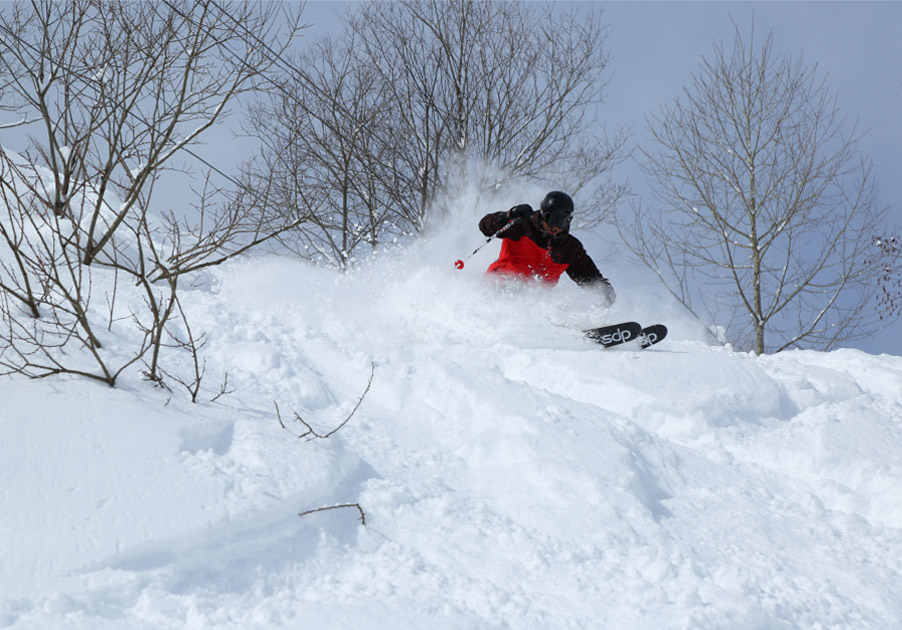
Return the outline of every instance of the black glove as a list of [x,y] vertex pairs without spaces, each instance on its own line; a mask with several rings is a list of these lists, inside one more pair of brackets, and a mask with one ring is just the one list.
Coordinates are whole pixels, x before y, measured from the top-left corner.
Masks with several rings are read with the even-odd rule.
[[507,212],[508,219],[514,219],[527,218],[531,217],[534,211],[532,207],[528,204],[521,204],[513,207]]

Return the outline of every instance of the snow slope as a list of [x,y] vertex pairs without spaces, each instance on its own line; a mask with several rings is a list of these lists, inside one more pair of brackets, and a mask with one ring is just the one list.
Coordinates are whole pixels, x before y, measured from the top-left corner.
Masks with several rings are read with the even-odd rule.
[[[902,613],[902,358],[844,350],[827,353],[796,351],[763,358],[706,345],[695,327],[617,277],[624,271],[607,263],[621,298],[609,313],[598,312],[594,298],[564,280],[555,290],[484,285],[480,272],[498,249],[494,243],[456,272],[450,262],[472,249],[475,230],[382,254],[346,275],[281,258],[249,259],[218,268],[201,277],[186,299],[195,330],[207,332],[208,382],[198,405],[127,374],[115,390],[76,379],[0,381],[0,628],[149,629],[188,628],[543,628],[901,628]],[[579,328],[627,318],[671,323],[671,337],[651,350],[605,350],[582,339]],[[297,439],[305,430],[294,413],[323,435],[347,420],[373,371],[372,385],[354,415],[328,439]],[[234,392],[212,401],[226,372]],[[299,516],[302,511],[345,504],[361,506],[341,508]]]

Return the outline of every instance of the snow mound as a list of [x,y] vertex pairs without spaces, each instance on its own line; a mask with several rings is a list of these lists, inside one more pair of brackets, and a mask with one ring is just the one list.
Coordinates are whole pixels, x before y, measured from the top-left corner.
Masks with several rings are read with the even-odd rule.
[[[376,257],[345,274],[276,257],[244,260],[209,271],[184,298],[195,329],[207,333],[208,385],[196,406],[127,374],[116,390],[74,379],[1,381],[0,628],[622,628],[889,628],[902,617],[902,358],[844,350],[828,353],[799,351],[759,357],[705,344],[695,326],[614,281],[622,300],[604,313],[592,297],[566,281],[554,289],[487,286],[480,273],[498,250],[493,242],[457,272],[450,263],[461,253],[439,247],[436,237]],[[650,350],[605,350],[583,339],[579,329],[620,320],[667,321],[671,336]],[[209,402],[226,372],[233,392]],[[310,440],[309,429],[329,438]]]

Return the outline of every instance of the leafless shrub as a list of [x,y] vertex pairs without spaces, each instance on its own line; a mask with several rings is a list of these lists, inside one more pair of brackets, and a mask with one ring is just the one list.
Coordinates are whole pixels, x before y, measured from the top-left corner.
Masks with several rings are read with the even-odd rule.
[[[28,146],[17,155],[0,149],[0,284],[3,305],[0,362],[5,371],[37,377],[70,372],[113,384],[124,369],[143,360],[150,379],[161,384],[160,352],[165,346],[188,349],[193,359],[194,377],[180,380],[195,400],[204,371],[198,357],[202,337],[179,338],[170,326],[177,319],[190,331],[178,294],[180,276],[232,258],[298,225],[289,215],[264,212],[266,189],[226,191],[204,182],[193,212],[186,205],[166,213],[151,211],[156,192],[173,172],[195,173],[190,147],[198,143],[205,132],[222,121],[238,98],[266,81],[274,60],[299,31],[299,12],[288,5],[265,3],[104,0],[75,0],[64,3],[45,1],[17,4],[0,14],[0,32],[5,46],[0,67],[0,111],[9,112],[28,137]],[[122,334],[116,323],[131,320],[143,336],[125,355],[105,354],[101,336]],[[141,290],[144,305],[125,314],[117,304],[126,283]],[[95,295],[106,295],[105,312],[94,304]]]

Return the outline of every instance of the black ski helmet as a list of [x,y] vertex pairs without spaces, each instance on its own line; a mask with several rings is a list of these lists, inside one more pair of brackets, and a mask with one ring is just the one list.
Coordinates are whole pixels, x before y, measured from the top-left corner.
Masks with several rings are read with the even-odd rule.
[[569,195],[560,191],[551,191],[545,195],[540,205],[541,220],[550,226],[560,228],[566,232],[569,228],[574,208],[573,201]]

